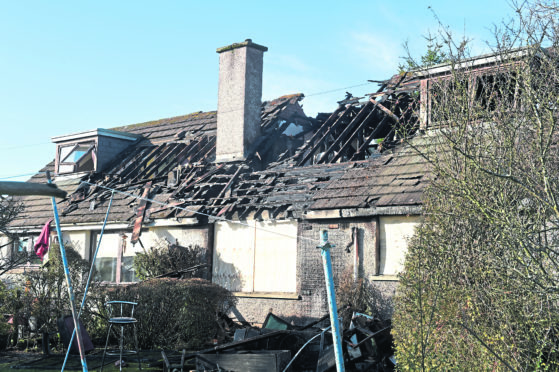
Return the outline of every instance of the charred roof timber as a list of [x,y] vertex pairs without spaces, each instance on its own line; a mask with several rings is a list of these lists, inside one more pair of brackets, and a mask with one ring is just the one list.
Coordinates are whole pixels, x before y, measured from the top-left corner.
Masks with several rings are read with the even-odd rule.
[[[217,112],[196,112],[192,114],[93,132],[129,139],[132,144],[102,168],[56,184],[70,194],[60,205],[63,224],[87,224],[102,221],[112,189],[126,194],[115,194],[111,214],[111,221],[139,227],[156,219],[191,219],[189,223],[203,223],[214,218],[243,219],[276,219],[305,218],[306,212],[314,209],[355,208],[372,208],[378,206],[391,206],[398,202],[417,206],[423,183],[421,162],[401,151],[383,151],[396,145],[400,136],[414,134],[419,128],[416,97],[419,89],[419,80],[404,74],[382,82],[380,88],[363,101],[348,94],[332,115],[320,115],[313,119],[305,115],[300,104],[305,95],[291,94],[261,104],[262,58],[267,48],[248,41],[218,49],[220,56],[220,82]],[[48,199],[26,198],[27,208],[12,225],[16,227],[42,226],[48,217]],[[61,144],[86,137],[55,137]],[[373,199],[370,190],[381,185],[386,188]],[[44,183],[44,175],[40,172],[30,181]],[[59,165],[50,163],[44,170],[51,170]],[[141,203],[140,196],[156,201]],[[399,173],[412,178],[399,179]]]

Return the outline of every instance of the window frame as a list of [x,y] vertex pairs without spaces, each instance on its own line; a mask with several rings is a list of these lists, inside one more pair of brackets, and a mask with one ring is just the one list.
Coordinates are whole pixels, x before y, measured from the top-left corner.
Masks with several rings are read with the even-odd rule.
[[[90,139],[85,141],[79,141],[74,143],[60,144],[57,147],[57,174],[69,174],[73,173],[95,171],[97,166],[96,161],[97,154],[96,153],[97,144],[95,140]],[[68,161],[67,159],[81,147],[85,148],[85,151],[79,158]],[[90,168],[80,169],[80,167],[87,163],[88,159],[84,161],[89,156],[91,156],[92,165]],[[70,147],[69,152],[62,157],[62,152]],[[71,170],[61,170],[62,167],[71,167]],[[80,165],[83,162],[85,163]]]
[[[133,284],[139,282],[136,276],[137,281],[122,281],[123,273],[122,266],[124,257],[135,257],[133,256],[124,256],[125,246],[129,237],[124,231],[116,232],[118,231],[111,231],[111,234],[118,234],[119,238],[119,242],[118,246],[116,250],[116,256],[107,256],[101,257],[97,256],[95,264],[99,263],[99,258],[116,258],[116,265],[114,273],[115,281],[101,280],[102,285],[128,285]],[[89,252],[89,256],[88,260],[91,266],[93,257],[95,253],[97,246],[97,242],[101,232],[100,229],[96,231],[91,231]],[[97,278],[99,278],[99,274],[98,272]]]
[[[511,110],[522,110],[522,103],[519,98],[520,90],[520,84],[517,73],[514,69],[520,62],[513,62],[504,66],[489,66],[476,69],[467,74],[463,74],[467,85],[467,93],[470,105],[474,105],[476,101],[480,101],[484,98],[478,95],[481,86],[489,80],[494,81],[489,84],[495,84],[499,76],[510,74],[514,76],[509,78],[515,81],[512,94]],[[433,108],[435,101],[435,97],[434,92],[441,83],[450,82],[451,84],[454,80],[453,76],[449,74],[430,77],[421,81],[420,113],[421,125],[422,129],[440,127],[450,124],[446,120],[435,120],[433,117]],[[487,110],[486,113],[477,118],[482,120],[486,118],[491,114],[492,110]],[[490,102],[485,105],[490,107]],[[485,98],[490,100],[490,97]]]

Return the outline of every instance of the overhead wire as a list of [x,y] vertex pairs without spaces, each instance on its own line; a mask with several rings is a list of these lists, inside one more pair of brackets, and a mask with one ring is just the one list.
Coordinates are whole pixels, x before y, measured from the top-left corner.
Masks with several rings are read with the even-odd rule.
[[[304,237],[299,235],[295,236],[285,234],[255,226],[251,226],[240,221],[230,220],[220,217],[182,207],[171,205],[147,198],[128,193],[115,189],[95,184],[90,183],[86,181],[81,181],[81,183],[85,183],[93,186],[97,186],[103,188],[132,197],[171,208],[182,210],[186,212],[202,215],[213,219],[231,223],[238,224],[274,234],[296,239],[299,238],[306,240],[310,240],[314,242],[319,242],[321,240]],[[303,96],[306,98],[321,95],[368,85],[374,83],[374,81],[368,81],[368,82],[345,87],[321,91],[309,94]],[[46,173],[40,171],[38,172],[33,172],[10,176],[0,177],[0,180],[12,179],[27,176],[32,176],[37,174]],[[20,146],[15,146],[2,149],[11,149],[28,147],[36,145],[24,145]],[[236,109],[222,112],[225,113],[240,111]],[[48,143],[42,143],[38,145],[47,144]]]
[[[319,91],[313,93],[307,94],[303,94],[305,99],[306,98],[321,95],[332,93],[345,90],[368,85],[378,83],[377,81],[367,81],[367,82],[359,84],[327,90]],[[38,146],[50,144],[53,144],[53,142],[41,142],[43,143],[31,144],[24,144],[12,146],[4,146],[0,145],[0,150],[10,150]],[[243,108],[241,109],[237,109],[222,111],[223,113],[227,113],[241,111],[245,109]],[[114,128],[126,127],[128,125],[119,126]],[[206,112],[211,112],[216,110],[208,111]],[[8,176],[3,178],[9,178]],[[182,114],[178,116],[183,116]]]
[[262,231],[289,238],[305,240],[320,243],[320,239],[315,239],[299,235],[295,235],[287,234],[272,230],[256,226],[256,223],[252,225],[243,222],[225,218],[183,207],[178,206],[148,198],[147,198],[113,188],[84,181],[79,182],[82,183],[98,187],[130,197],[162,206],[200,215],[224,222],[240,225]]
[[4,177],[0,177],[0,180],[3,180],[17,178],[27,176],[32,176],[38,174],[42,174],[47,173],[43,171],[39,171],[37,172],[26,173],[22,174],[9,176]]

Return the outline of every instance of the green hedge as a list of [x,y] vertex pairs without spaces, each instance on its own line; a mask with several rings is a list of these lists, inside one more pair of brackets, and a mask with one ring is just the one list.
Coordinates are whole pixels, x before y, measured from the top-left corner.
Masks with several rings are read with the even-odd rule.
[[198,348],[210,342],[218,332],[217,313],[222,312],[228,312],[230,308],[236,304],[236,298],[227,290],[206,280],[200,279],[180,279],[162,278],[149,280],[131,286],[109,289],[108,300],[138,301],[134,316],[139,320],[138,327],[138,341],[141,349],[152,349],[165,348],[169,349],[192,348]]

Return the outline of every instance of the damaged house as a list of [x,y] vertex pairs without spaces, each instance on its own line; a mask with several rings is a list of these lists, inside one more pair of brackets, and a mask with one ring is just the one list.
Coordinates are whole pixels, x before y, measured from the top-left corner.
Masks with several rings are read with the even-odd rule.
[[[137,281],[132,264],[134,255],[163,241],[184,246],[197,245],[203,248],[209,268],[208,279],[234,292],[239,299],[235,314],[240,319],[261,324],[269,311],[298,323],[323,316],[328,311],[323,269],[318,245],[320,231],[326,229],[335,248],[331,251],[335,275],[339,277],[348,270],[354,278],[368,278],[390,297],[397,284],[397,274],[401,269],[409,237],[420,222],[422,192],[430,180],[423,157],[401,142],[401,135],[413,135],[425,129],[430,120],[427,105],[418,104],[414,96],[427,94],[427,77],[401,75],[380,83],[380,89],[365,99],[346,97],[332,114],[308,118],[301,107],[304,94],[289,95],[261,103],[263,57],[267,48],[247,40],[217,50],[220,62],[217,112],[203,112],[110,129],[101,129],[53,137],[56,148],[55,160],[31,178],[30,182],[46,183],[46,170],[55,175],[54,182],[68,193],[68,198],[58,201],[64,241],[88,260],[92,257],[110,199],[114,197],[96,264],[100,279],[107,283],[124,284]],[[14,249],[34,241],[52,213],[49,197],[24,197],[25,209],[11,225],[24,239],[14,244]]]

